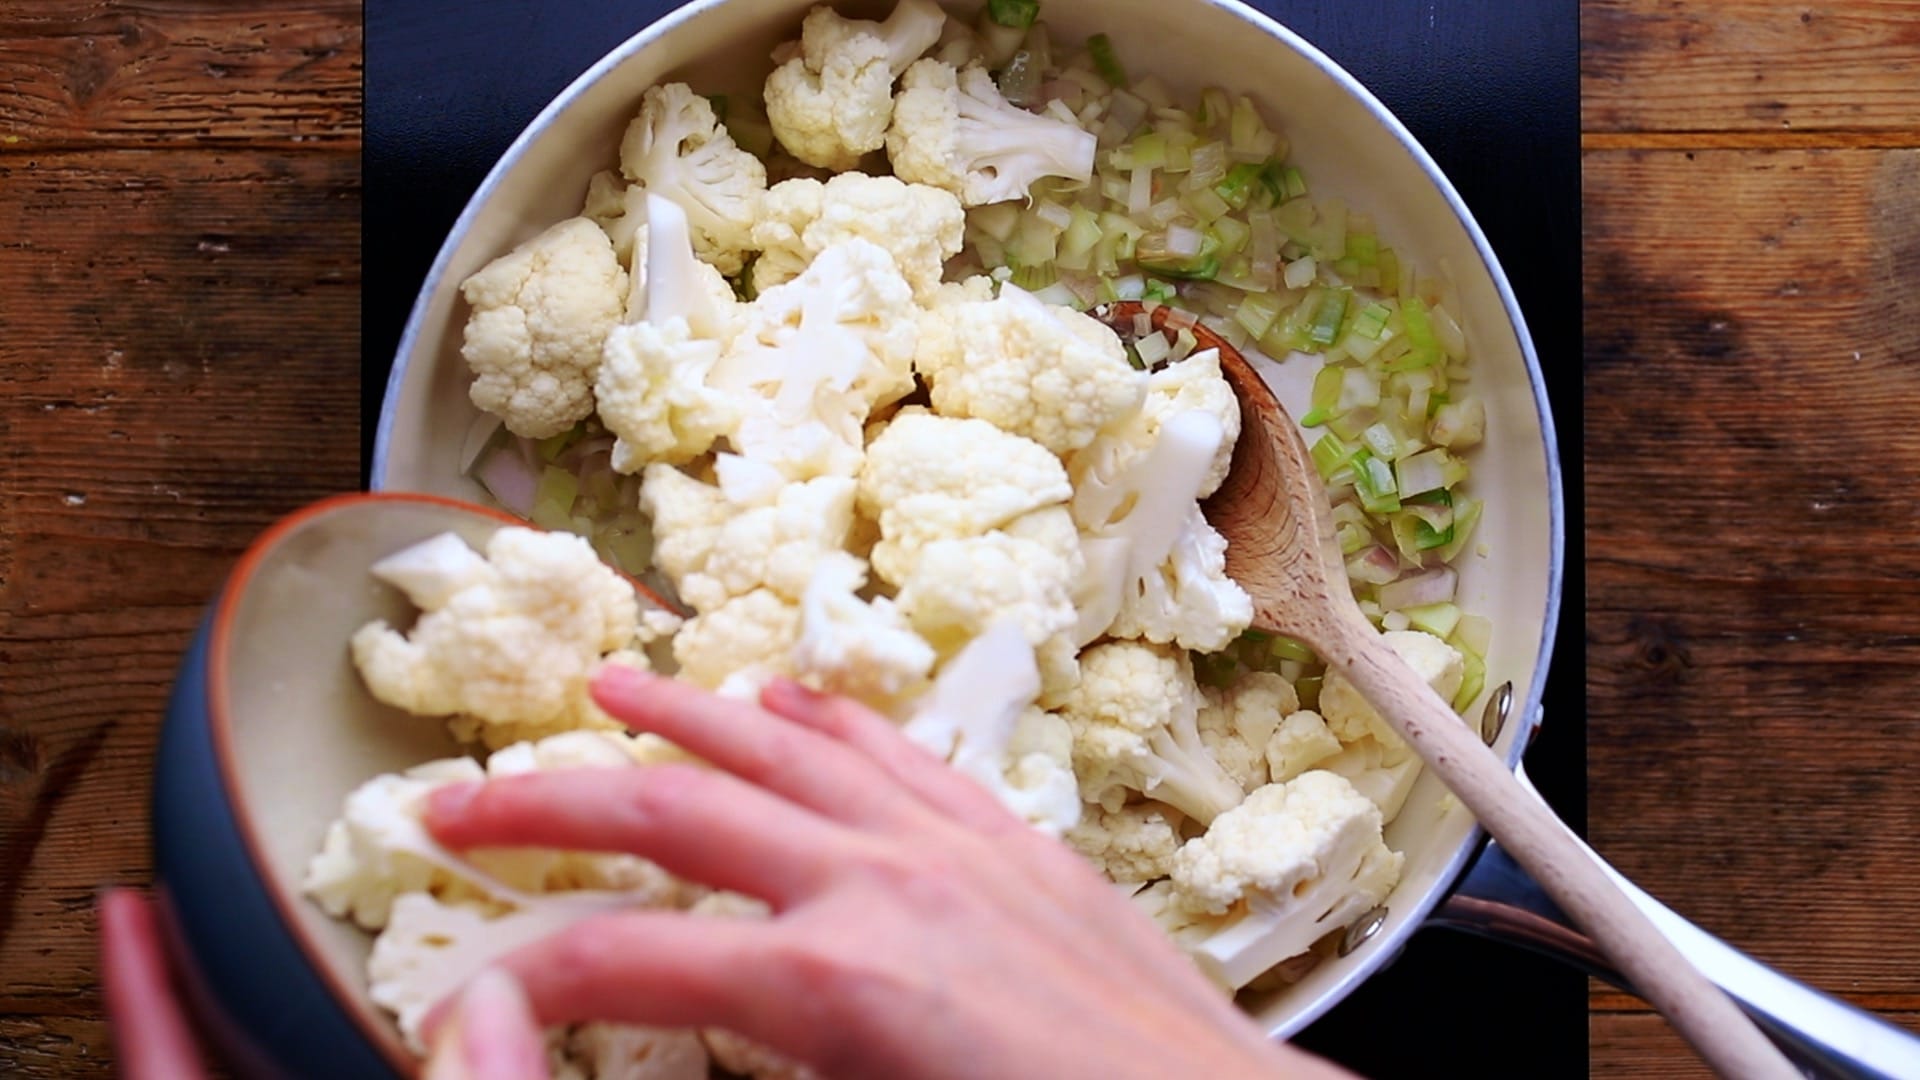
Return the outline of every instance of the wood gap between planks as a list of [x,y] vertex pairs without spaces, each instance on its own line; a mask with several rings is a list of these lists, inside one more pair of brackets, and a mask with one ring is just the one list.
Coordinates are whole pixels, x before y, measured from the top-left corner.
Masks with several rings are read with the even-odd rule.
[[1729,131],[1717,130],[1681,131],[1582,131],[1581,146],[1583,151],[1638,150],[1680,151],[1685,150],[1891,150],[1920,149],[1920,129],[1907,130],[1837,131]]

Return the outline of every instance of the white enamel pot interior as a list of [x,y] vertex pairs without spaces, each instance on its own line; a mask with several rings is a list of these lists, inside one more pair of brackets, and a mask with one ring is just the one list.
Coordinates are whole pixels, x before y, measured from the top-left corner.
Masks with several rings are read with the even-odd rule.
[[[1461,603],[1494,622],[1487,687],[1513,686],[1513,722],[1506,723],[1495,749],[1514,763],[1535,724],[1558,609],[1562,551],[1561,492],[1550,413],[1525,324],[1495,257],[1455,191],[1400,123],[1356,81],[1306,42],[1256,11],[1229,0],[1046,0],[1045,17],[1059,39],[1074,42],[1105,31],[1136,78],[1152,70],[1182,95],[1210,84],[1252,96],[1282,133],[1316,193],[1339,193],[1356,210],[1374,215],[1383,240],[1427,272],[1445,272],[1456,292],[1475,370],[1473,386],[1488,408],[1488,440],[1474,460],[1474,487],[1487,503],[1475,556],[1464,560]],[[467,206],[429,273],[406,328],[382,407],[372,474],[373,487],[485,501],[480,487],[460,474],[462,444],[477,415],[465,392],[470,379],[458,351],[467,310],[457,288],[464,277],[555,222],[578,213],[590,175],[616,165],[619,139],[647,86],[684,79],[702,93],[758,94],[774,45],[793,36],[812,0],[701,0],[642,30],[576,80],[514,142]],[[1248,998],[1247,1006],[1276,1037],[1287,1037],[1320,1015],[1395,954],[1462,872],[1481,834],[1430,774],[1423,775],[1386,838],[1408,858],[1382,928],[1351,954],[1322,964],[1286,991]],[[1296,360],[1271,378],[1291,412],[1303,415],[1310,366]],[[836,4],[842,12],[881,15],[888,5]]]

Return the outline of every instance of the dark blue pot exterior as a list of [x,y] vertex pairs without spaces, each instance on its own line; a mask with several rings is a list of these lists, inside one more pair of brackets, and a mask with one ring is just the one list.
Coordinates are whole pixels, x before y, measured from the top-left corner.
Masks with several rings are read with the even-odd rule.
[[399,1080],[315,971],[270,897],[261,871],[251,863],[215,758],[208,687],[210,637],[216,603],[203,620],[184,659],[170,699],[156,763],[152,820],[157,885],[174,940],[174,951],[203,1022],[232,1066],[244,1077]]

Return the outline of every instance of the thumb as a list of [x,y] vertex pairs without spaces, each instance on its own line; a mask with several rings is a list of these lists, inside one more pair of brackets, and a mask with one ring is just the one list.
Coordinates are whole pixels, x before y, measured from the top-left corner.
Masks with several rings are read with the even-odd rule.
[[422,1080],[548,1080],[544,1038],[522,987],[512,976],[492,967],[477,974],[461,991],[449,1015],[434,1036]]

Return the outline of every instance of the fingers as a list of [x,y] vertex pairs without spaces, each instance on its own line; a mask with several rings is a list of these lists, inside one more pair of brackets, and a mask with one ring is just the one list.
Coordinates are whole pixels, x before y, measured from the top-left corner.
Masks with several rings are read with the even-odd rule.
[[115,889],[101,898],[100,913],[104,991],[122,1074],[130,1080],[181,1080],[204,1075],[194,1036],[171,988],[157,916],[151,904],[134,893]]
[[829,872],[854,854],[859,841],[844,828],[730,775],[699,767],[666,765],[627,769],[591,769],[528,774],[441,788],[430,797],[424,821],[440,842],[457,849],[496,846],[627,852],[652,860],[677,876],[764,899],[781,908],[811,893]]
[[917,808],[868,761],[831,740],[782,722],[750,703],[722,698],[692,685],[614,664],[603,665],[592,684],[594,699],[607,713],[635,728],[660,735],[715,766],[836,820],[862,824],[897,818]]
[[488,968],[473,978],[461,992],[448,1023],[436,1029],[432,1041],[435,1046],[423,1073],[425,1080],[537,1080],[548,1076],[544,1036],[536,1021],[532,1007],[519,983],[504,972]]
[[894,723],[848,699],[820,693],[790,679],[774,679],[762,690],[761,703],[769,711],[851,747],[874,763],[891,778],[941,814],[985,833],[1028,826],[1005,809],[992,795],[907,738]]
[[655,910],[638,910],[589,918],[556,935],[510,954],[501,965],[520,981],[541,1025],[601,1020],[661,1027],[724,1027],[769,1045],[793,1047],[792,1024],[806,1010],[786,996],[770,973],[769,959],[783,953],[781,926],[766,920],[695,915]]

